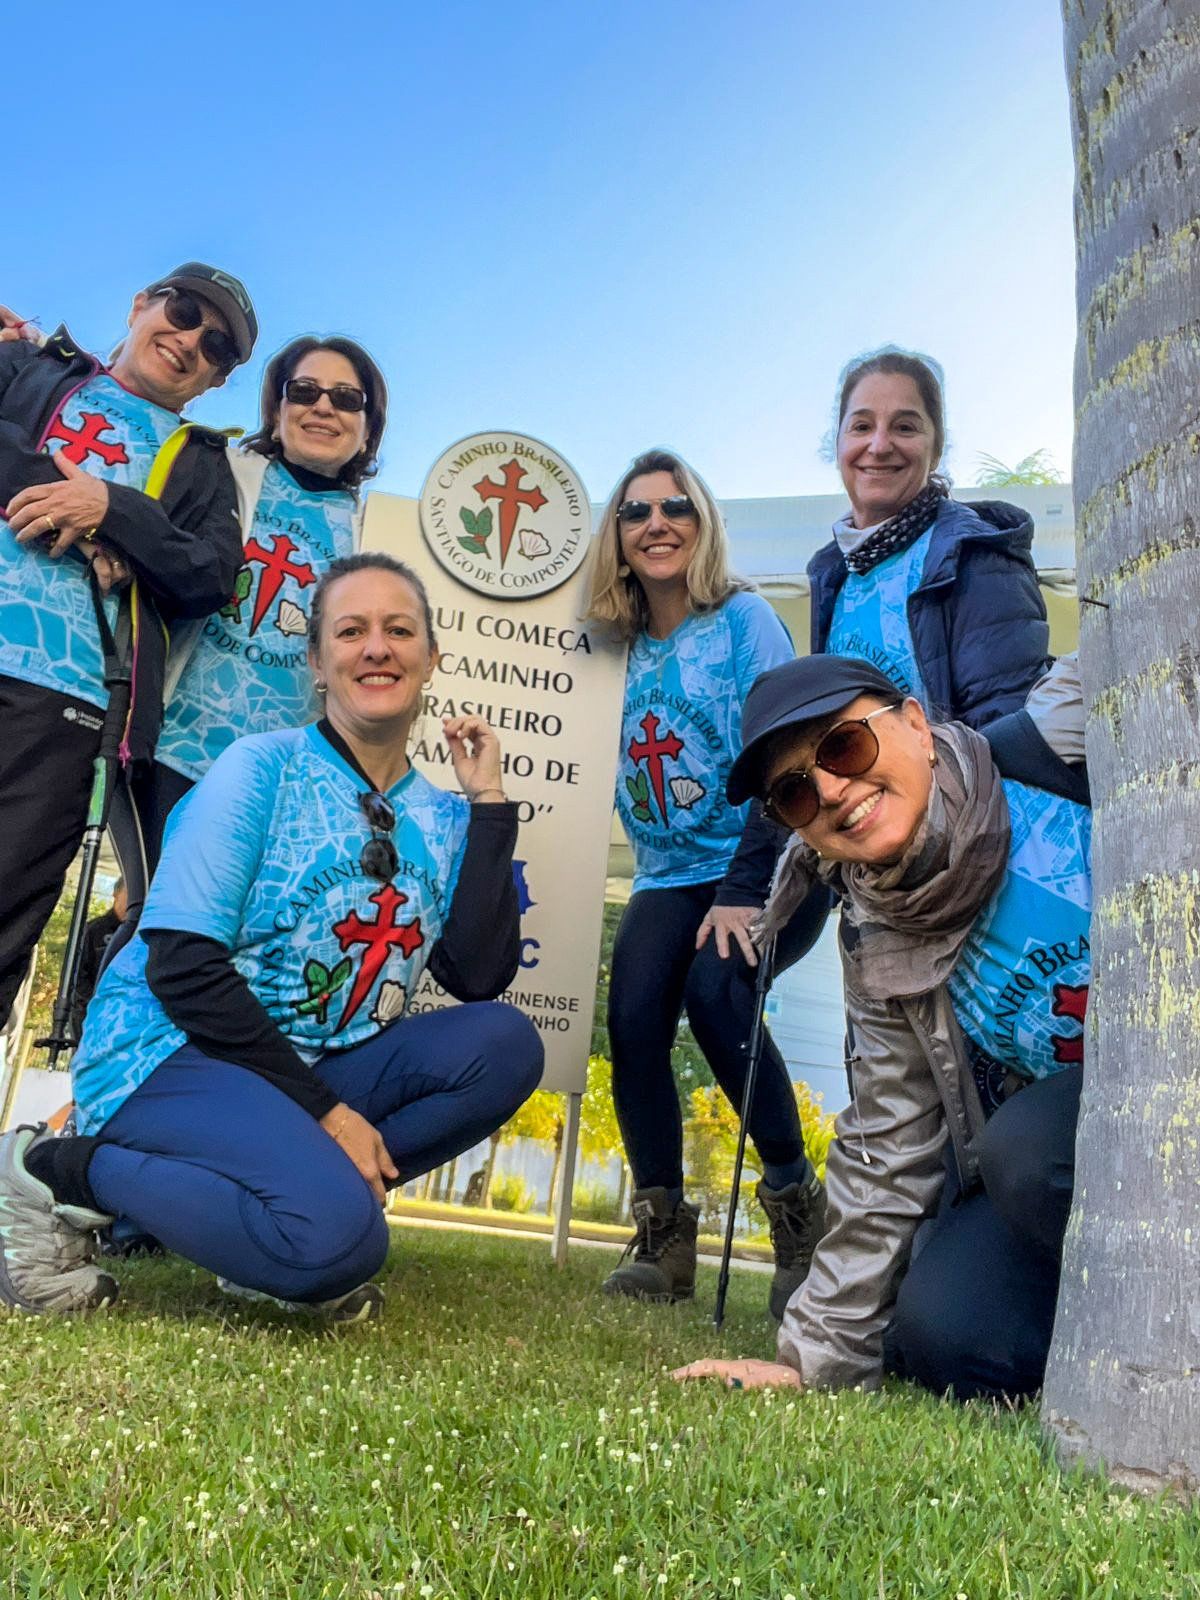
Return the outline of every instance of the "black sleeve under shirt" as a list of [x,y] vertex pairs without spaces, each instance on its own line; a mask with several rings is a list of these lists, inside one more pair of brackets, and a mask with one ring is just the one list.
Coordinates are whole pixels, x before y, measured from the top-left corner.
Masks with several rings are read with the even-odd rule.
[[232,961],[228,949],[218,941],[197,934],[157,928],[141,933],[149,949],[146,971],[147,983],[173,1024],[187,1034],[190,1042],[207,1054],[245,1068],[267,1079],[318,1120],[338,1103],[338,1096],[328,1089],[279,1030]]
[[508,987],[518,971],[520,938],[518,898],[512,870],[512,859],[517,837],[517,807],[512,801],[493,804],[475,804],[471,807],[465,851],[445,925],[429,956],[429,970],[435,981],[460,1001],[475,1001],[493,999]]

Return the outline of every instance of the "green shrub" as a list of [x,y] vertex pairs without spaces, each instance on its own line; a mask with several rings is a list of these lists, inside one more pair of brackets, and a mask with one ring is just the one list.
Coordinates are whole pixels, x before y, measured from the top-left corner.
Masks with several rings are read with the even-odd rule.
[[519,1174],[505,1173],[493,1178],[490,1193],[491,1204],[494,1209],[524,1214],[532,1210],[536,1197],[534,1191]]
[[578,1184],[573,1192],[572,1215],[581,1220],[615,1224],[621,1221],[619,1197],[616,1191],[610,1190],[598,1184]]

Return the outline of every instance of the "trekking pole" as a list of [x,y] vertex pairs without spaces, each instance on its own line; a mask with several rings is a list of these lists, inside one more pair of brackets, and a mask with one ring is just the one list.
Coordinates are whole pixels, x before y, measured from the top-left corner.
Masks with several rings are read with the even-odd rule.
[[107,625],[101,630],[105,662],[105,684],[110,692],[94,766],[79,876],[49,1035],[36,1041],[36,1047],[49,1049],[49,1069],[55,1069],[60,1055],[73,1047],[69,1026],[77,989],[83,946],[96,870],[119,768],[120,752],[132,696],[132,654],[129,645],[132,627],[130,591],[122,592],[115,639]]
[[773,974],[775,939],[773,934],[766,939],[760,952],[755,984],[754,1015],[749,1039],[744,1047],[747,1054],[747,1068],[733,1176],[731,1197],[724,1239],[712,1325],[718,1330],[722,1327],[729,1280],[734,1230],[745,1151],[749,1116],[752,1105],[765,1034],[765,1005]]

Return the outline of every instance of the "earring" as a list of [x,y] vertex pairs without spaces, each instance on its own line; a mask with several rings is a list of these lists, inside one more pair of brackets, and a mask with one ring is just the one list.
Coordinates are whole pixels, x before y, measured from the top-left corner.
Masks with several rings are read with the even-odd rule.
[[932,768],[936,766],[938,758],[936,753],[933,749],[928,752],[928,759],[930,767]]
[[323,695],[327,693],[327,683],[318,679],[314,681],[314,689],[318,694]]
[[630,576],[631,570],[627,563],[620,563],[617,569],[617,575],[623,579]]

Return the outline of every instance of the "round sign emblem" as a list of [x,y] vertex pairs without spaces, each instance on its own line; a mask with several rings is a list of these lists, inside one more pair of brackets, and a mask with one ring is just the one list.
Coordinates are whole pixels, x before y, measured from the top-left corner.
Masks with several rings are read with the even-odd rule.
[[438,562],[459,581],[481,593],[513,600],[531,599],[559,587],[575,572],[585,557],[590,535],[590,508],[586,492],[573,468],[545,443],[519,434],[492,431],[467,437],[446,450],[429,472],[420,497],[420,520],[425,540]]

